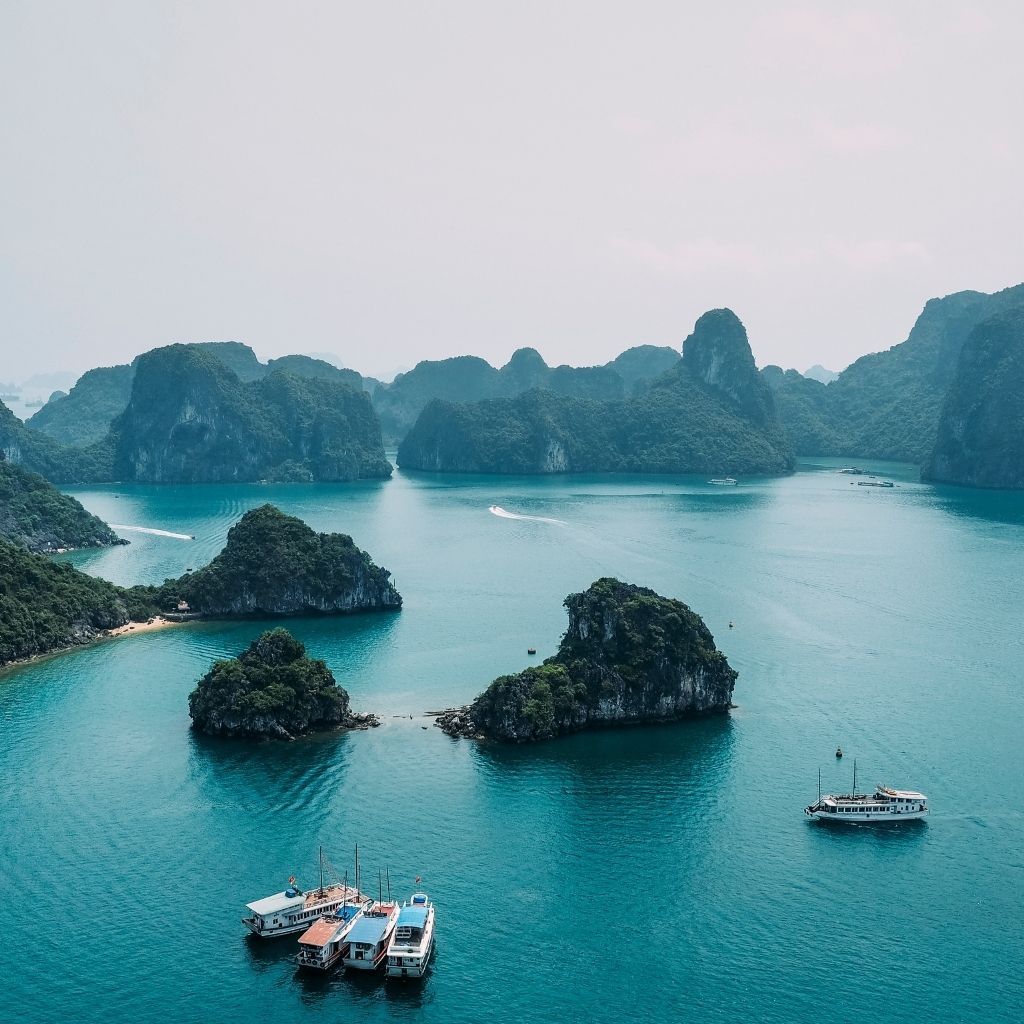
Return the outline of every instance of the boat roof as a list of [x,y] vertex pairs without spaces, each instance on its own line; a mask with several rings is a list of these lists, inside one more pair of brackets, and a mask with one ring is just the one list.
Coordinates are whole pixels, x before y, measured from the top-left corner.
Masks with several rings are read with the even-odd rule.
[[404,906],[399,915],[397,923],[398,926],[406,926],[419,928],[423,928],[426,922],[428,914],[428,907],[421,905]]
[[266,916],[285,910],[303,906],[305,902],[305,897],[301,892],[293,896],[288,896],[287,892],[281,892],[252,902],[245,906],[255,914],[261,916]]
[[357,920],[348,936],[349,942],[358,943],[375,944],[381,940],[387,931],[391,923],[389,915],[378,915],[370,916],[364,915]]
[[316,921],[307,931],[302,934],[298,940],[300,944],[322,947],[330,942],[341,924],[338,920],[329,917],[325,917]]
[[917,791],[896,790],[885,786],[878,786],[877,789],[879,792],[891,797],[914,800],[922,800],[926,799],[924,795]]

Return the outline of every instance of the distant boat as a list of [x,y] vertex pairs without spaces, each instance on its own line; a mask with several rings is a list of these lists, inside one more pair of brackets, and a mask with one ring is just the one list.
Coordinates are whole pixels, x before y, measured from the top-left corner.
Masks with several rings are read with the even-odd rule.
[[734,478],[726,477],[724,478],[714,478],[709,480],[708,483],[712,485],[723,486],[735,486],[739,482]]
[[433,905],[425,893],[417,893],[400,909],[393,937],[388,945],[386,977],[419,978],[425,974],[432,954],[435,912]]
[[843,756],[843,752],[841,748],[842,747],[837,747],[836,753],[835,755],[837,759],[841,759]]
[[858,481],[856,485],[863,487],[893,488],[895,484],[891,481],[887,481],[868,480],[864,481]]
[[528,648],[528,655],[535,655],[536,653],[536,648],[532,647]]
[[858,467],[846,467],[838,470],[838,473],[850,475],[863,475],[864,470]]
[[805,814],[816,819],[857,825],[923,819],[928,813],[927,798],[921,792],[909,790],[898,790],[879,785],[871,795],[856,793],[856,765],[854,761],[853,793],[844,795],[820,794],[820,772],[818,801],[805,808]]

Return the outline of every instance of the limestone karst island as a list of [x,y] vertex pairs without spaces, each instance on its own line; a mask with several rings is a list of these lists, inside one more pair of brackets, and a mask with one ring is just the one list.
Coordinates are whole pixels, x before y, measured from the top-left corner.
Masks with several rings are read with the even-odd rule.
[[0,841],[4,895],[0,1024],[1021,1024],[1024,1019],[1024,772],[1024,254],[1021,197],[1024,6],[986,0],[730,3],[375,3],[0,2],[0,297]]

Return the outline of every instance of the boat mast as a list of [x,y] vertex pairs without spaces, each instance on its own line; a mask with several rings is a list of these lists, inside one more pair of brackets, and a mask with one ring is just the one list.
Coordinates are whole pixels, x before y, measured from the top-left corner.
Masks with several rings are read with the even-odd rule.
[[389,902],[391,901],[390,876],[389,875],[389,867],[386,866],[387,887]]
[[324,890],[323,877],[323,855],[322,844],[319,848],[320,876],[320,883],[319,890],[322,895]]
[[821,779],[820,766],[818,772],[818,800],[820,803],[821,797]]
[[355,887],[358,894],[359,892],[359,867],[358,848],[358,844],[356,844],[355,851]]
[[855,758],[854,762],[853,775],[853,796],[856,796],[856,769],[857,763]]
[[383,886],[382,877],[380,869],[378,869],[379,893],[379,897],[378,902],[383,903]]

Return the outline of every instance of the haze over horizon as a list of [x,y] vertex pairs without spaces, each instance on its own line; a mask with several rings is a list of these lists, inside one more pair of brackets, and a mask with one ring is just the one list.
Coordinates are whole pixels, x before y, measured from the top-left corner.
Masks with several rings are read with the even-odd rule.
[[219,4],[63,3],[6,5],[0,15],[0,121],[8,148],[0,167],[4,380],[128,361],[143,350],[177,341],[238,339],[265,359],[291,352],[333,352],[346,366],[385,377],[422,359],[472,353],[501,365],[517,347],[535,346],[550,363],[601,364],[633,344],[680,345],[702,311],[728,305],[744,320],[758,365],[835,368],[904,340],[926,299],[964,289],[995,291],[1024,280],[1019,100],[1024,93],[1024,12],[1014,4],[958,2],[837,5],[736,3],[690,12],[670,3],[378,6]]

